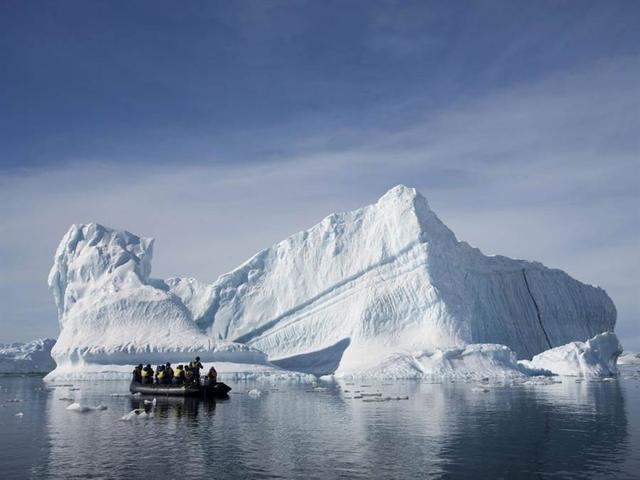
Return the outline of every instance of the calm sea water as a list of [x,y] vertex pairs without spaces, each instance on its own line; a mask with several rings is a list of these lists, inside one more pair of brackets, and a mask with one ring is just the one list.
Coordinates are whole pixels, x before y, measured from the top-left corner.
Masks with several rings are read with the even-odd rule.
[[[566,378],[561,384],[533,386],[492,386],[485,391],[474,384],[402,382],[346,385],[326,383],[326,390],[313,389],[307,384],[230,382],[234,392],[226,401],[158,400],[151,420],[121,421],[121,417],[135,408],[144,407],[143,399],[111,394],[127,394],[128,382],[75,382],[72,387],[47,385],[38,377],[0,377],[0,479],[142,478],[393,478],[640,478],[640,383],[636,367],[614,382],[578,382]],[[351,398],[354,390],[398,396],[409,395],[409,399],[376,403]],[[70,402],[64,398],[74,398],[89,406],[106,405],[108,410],[79,413],[66,410]],[[255,387],[263,392],[258,398],[246,393]]]

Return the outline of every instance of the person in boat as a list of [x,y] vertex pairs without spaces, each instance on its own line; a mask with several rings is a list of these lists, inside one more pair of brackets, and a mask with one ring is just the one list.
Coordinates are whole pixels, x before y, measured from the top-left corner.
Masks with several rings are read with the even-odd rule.
[[132,373],[133,373],[133,382],[141,383],[142,381],[142,372],[143,368],[142,364],[138,364],[134,369]]
[[178,365],[175,370],[174,372],[173,383],[177,385],[182,385],[185,381],[185,371],[183,367],[183,365]]
[[164,383],[164,380],[166,376],[165,371],[165,366],[163,365],[159,365],[156,370],[155,380],[157,385]]
[[211,367],[208,372],[207,377],[207,384],[210,385],[215,385],[217,382],[217,372],[214,366],[211,366]]
[[171,366],[171,365],[168,361],[165,365],[164,369],[165,373],[164,383],[171,384],[174,376],[174,371]]
[[154,373],[153,369],[150,364],[147,364],[142,370],[141,375],[142,379],[142,383],[153,383]]
[[200,357],[196,355],[195,359],[190,362],[189,369],[189,376],[190,380],[194,383],[200,384],[200,370],[204,368],[200,361]]

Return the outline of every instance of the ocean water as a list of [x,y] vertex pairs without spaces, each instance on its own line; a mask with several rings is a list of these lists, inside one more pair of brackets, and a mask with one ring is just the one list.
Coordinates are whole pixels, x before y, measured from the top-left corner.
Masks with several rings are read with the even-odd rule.
[[[307,384],[256,382],[228,383],[234,389],[228,400],[214,401],[157,398],[152,418],[123,422],[120,418],[135,408],[145,408],[144,399],[128,396],[128,382],[106,381],[47,384],[38,377],[0,377],[0,479],[202,478],[302,478],[307,479],[370,478],[640,478],[640,367],[630,367],[615,381],[578,381],[569,378],[555,385],[483,385],[468,383],[399,381],[384,383],[319,383],[320,389]],[[106,405],[106,410],[81,413],[65,410],[72,398],[87,406]],[[362,393],[408,398],[374,403],[375,397],[352,398]],[[260,396],[247,394],[253,388],[262,391]]]

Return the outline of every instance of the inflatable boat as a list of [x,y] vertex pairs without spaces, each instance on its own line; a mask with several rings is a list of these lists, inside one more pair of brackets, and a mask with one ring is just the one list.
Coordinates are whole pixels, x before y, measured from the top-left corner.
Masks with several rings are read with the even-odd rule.
[[192,397],[197,397],[220,398],[226,397],[231,388],[227,385],[221,382],[206,384],[185,384],[181,385],[159,384],[145,384],[132,381],[130,385],[130,392],[135,393],[139,393],[144,395],[165,396]]

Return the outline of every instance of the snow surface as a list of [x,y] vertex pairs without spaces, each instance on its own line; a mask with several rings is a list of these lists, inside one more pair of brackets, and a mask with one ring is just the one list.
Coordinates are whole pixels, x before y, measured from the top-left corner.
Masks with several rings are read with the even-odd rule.
[[[190,278],[150,279],[153,240],[94,224],[72,226],[59,244],[48,280],[59,312],[60,336],[52,352],[60,372],[87,369],[92,365],[130,365],[140,362],[187,362],[196,352],[206,361],[258,365],[274,364],[286,369],[319,374],[348,374],[378,367],[388,359],[402,358],[407,371],[444,371],[457,364],[456,355],[478,359],[480,369],[498,368],[509,354],[498,343],[519,358],[529,358],[545,350],[574,341],[584,341],[601,332],[613,330],[617,311],[604,290],[580,283],[563,272],[535,263],[498,256],[489,257],[463,242],[459,242],[414,189],[398,186],[386,193],[377,203],[351,212],[330,215],[315,226],[256,254],[242,265],[209,285]],[[478,356],[468,344],[495,344],[478,348],[491,354]]]
[[515,353],[504,345],[492,344],[471,344],[463,348],[439,349],[434,353],[425,352],[414,354],[395,354],[388,357],[379,364],[351,373],[342,373],[337,376],[343,378],[361,378],[397,379],[410,378],[420,379],[427,378],[478,379],[486,377],[518,377],[531,374],[530,370],[522,367],[518,362]]
[[54,369],[56,365],[51,356],[51,350],[56,341],[54,339],[44,338],[25,343],[16,343],[5,345],[0,344],[0,373],[47,373]]
[[523,361],[520,363],[528,368],[546,370],[558,375],[594,377],[618,375],[618,370],[616,364],[618,358],[622,351],[622,347],[615,334],[607,331],[585,342],[572,342],[562,346],[551,349],[533,357],[532,361]]
[[388,357],[378,364],[355,372],[338,374],[337,378],[419,379],[446,378],[450,379],[477,380],[488,377],[516,378],[528,376],[545,376],[554,375],[592,377],[613,376],[617,375],[616,361],[622,348],[615,334],[608,331],[584,342],[574,342],[548,350],[537,355],[531,360],[518,360],[516,354],[506,346],[497,344],[471,344],[461,348],[438,350],[434,353],[395,354]]
[[623,352],[618,358],[617,365],[640,365],[640,353],[634,352]]

